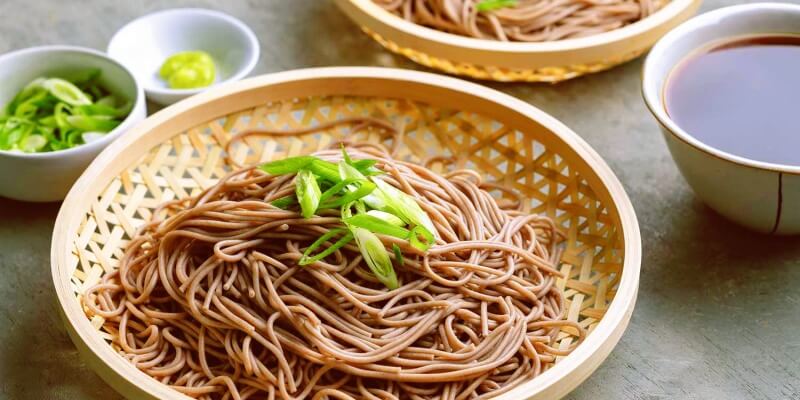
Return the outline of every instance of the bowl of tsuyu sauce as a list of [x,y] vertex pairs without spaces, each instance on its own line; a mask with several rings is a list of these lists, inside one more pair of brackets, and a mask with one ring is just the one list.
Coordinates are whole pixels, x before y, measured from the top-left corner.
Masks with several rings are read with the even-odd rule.
[[698,16],[673,30],[654,46],[643,68],[643,96],[648,107],[660,125],[670,152],[679,169],[692,189],[706,204],[734,222],[765,233],[800,234],[800,5],[768,3],[754,3],[720,9]]

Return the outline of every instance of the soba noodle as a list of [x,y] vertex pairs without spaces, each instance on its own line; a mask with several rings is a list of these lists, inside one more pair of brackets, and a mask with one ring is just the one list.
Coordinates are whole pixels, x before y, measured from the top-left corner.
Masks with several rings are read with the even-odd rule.
[[[358,249],[352,242],[321,261],[305,266],[297,265],[304,248],[330,230],[341,226],[338,210],[325,210],[306,220],[296,212],[275,207],[269,202],[295,192],[293,175],[271,176],[253,167],[236,170],[199,195],[162,204],[128,244],[118,270],[106,275],[83,296],[87,316],[101,316],[117,350],[140,370],[187,396],[203,399],[465,399],[495,397],[540,374],[579,344],[586,334],[579,324],[565,320],[564,294],[556,286],[559,243],[564,238],[550,218],[521,212],[521,199],[500,203],[487,191],[497,189],[472,170],[458,170],[442,175],[422,166],[393,159],[386,149],[376,145],[346,143],[351,157],[376,159],[386,182],[415,197],[437,227],[438,241],[424,253],[402,240],[380,235],[385,245],[397,244],[405,255],[403,265],[396,268],[401,287],[389,291],[365,267]],[[353,125],[352,130],[374,129],[399,138],[389,123],[372,119],[350,119],[291,134],[310,133],[343,124]],[[331,149],[315,153],[319,158],[338,161],[341,152]],[[565,333],[578,339],[563,349],[555,343]],[[261,131],[257,134],[287,134]]]
[[518,0],[515,5],[487,11],[480,11],[478,5],[483,0],[372,0],[383,8],[409,21],[443,31],[470,37],[506,41],[539,42],[583,37],[613,30],[640,20],[654,13],[668,0]]

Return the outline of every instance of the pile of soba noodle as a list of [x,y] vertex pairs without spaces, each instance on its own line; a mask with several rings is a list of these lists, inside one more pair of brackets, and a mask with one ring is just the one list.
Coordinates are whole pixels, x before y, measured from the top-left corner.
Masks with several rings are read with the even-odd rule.
[[450,33],[479,38],[505,41],[538,42],[584,37],[613,30],[645,18],[661,8],[669,0],[518,0],[510,6],[481,12],[478,6],[483,0],[372,0],[383,8],[412,22]]
[[[499,203],[486,191],[498,189],[470,169],[440,175],[423,166],[396,160],[382,146],[344,142],[352,158],[378,159],[376,166],[387,173],[380,178],[416,198],[437,227],[437,242],[423,254],[403,240],[379,235],[388,248],[397,243],[405,257],[401,266],[394,260],[400,287],[390,291],[371,274],[353,241],[318,263],[298,265],[304,249],[327,231],[341,226],[338,210],[326,210],[306,220],[295,210],[278,209],[269,202],[294,193],[293,175],[273,177],[253,167],[236,170],[197,196],[164,203],[130,241],[117,271],[107,274],[82,297],[88,316],[101,316],[117,350],[140,370],[187,396],[203,399],[468,399],[497,396],[544,372],[558,356],[567,355],[586,335],[578,324],[565,320],[564,295],[555,285],[561,235],[550,218],[520,212],[521,200]],[[295,132],[248,132],[275,135],[311,133],[347,123],[353,131],[367,129],[397,136],[397,132],[383,120],[356,118]],[[555,340],[563,331],[578,337],[569,348],[559,349]],[[338,144],[315,155],[336,162],[341,155]]]

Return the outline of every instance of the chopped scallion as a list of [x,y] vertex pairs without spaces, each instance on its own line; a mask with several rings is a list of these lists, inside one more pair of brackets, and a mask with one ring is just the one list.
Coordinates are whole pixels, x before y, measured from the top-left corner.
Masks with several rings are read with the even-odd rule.
[[392,247],[395,257],[395,261],[401,266],[405,265],[404,264],[404,257],[401,251],[401,250],[397,244],[393,244]]
[[476,4],[476,8],[479,12],[483,12],[492,11],[504,8],[516,6],[519,2],[516,0],[483,0]]
[[348,226],[352,226],[367,229],[373,232],[404,239],[409,238],[410,231],[402,227],[388,223],[381,219],[368,214],[359,214],[343,220]]
[[353,235],[349,231],[337,241],[323,251],[311,257],[311,253],[323,244],[339,234],[345,231],[344,227],[331,230],[320,237],[305,250],[302,257],[299,261],[299,265],[307,265],[320,260],[332,254],[337,250],[353,240]]
[[427,214],[422,209],[413,197],[395,188],[379,178],[371,178],[378,188],[377,193],[388,210],[382,211],[390,211],[405,221],[414,225],[419,225],[424,227],[434,235],[436,231],[435,227]]
[[297,174],[296,189],[296,195],[301,208],[301,213],[304,218],[309,218],[313,216],[317,210],[320,202],[321,192],[315,176],[310,171],[302,170]]
[[360,228],[351,228],[354,238],[365,261],[378,280],[391,290],[396,289],[398,285],[397,277],[387,252],[381,240],[373,233],[366,229]]

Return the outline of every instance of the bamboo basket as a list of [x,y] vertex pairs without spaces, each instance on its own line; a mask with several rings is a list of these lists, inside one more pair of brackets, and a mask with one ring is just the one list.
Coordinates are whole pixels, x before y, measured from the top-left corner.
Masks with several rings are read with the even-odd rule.
[[[640,235],[633,208],[621,185],[604,161],[577,135],[549,115],[515,98],[478,85],[432,74],[394,69],[352,67],[301,70],[267,75],[230,84],[185,100],[152,116],[105,149],[78,180],[63,203],[54,230],[52,245],[52,275],[66,329],[87,363],[116,390],[129,399],[188,399],[136,369],[115,350],[100,318],[87,319],[80,301],[83,291],[115,268],[131,235],[160,202],[197,193],[212,184],[229,170],[221,143],[225,144],[232,133],[254,127],[294,129],[352,116],[373,116],[406,124],[401,151],[403,159],[416,160],[429,155],[451,156],[455,165],[475,169],[489,178],[511,186],[528,197],[530,211],[552,215],[567,234],[568,242],[559,267],[567,278],[557,282],[567,295],[568,318],[585,326],[590,333],[584,342],[545,373],[499,398],[504,399],[554,399],[567,394],[594,371],[617,343],[629,321],[636,297],[641,255]],[[313,136],[278,138],[255,138],[230,156],[238,161],[252,163],[315,151],[348,132],[344,128]],[[378,137],[362,133],[358,140],[379,141]],[[558,345],[567,347],[573,338],[565,334]]]
[[537,43],[505,42],[472,38],[448,33],[425,27],[405,20],[383,9],[371,0],[335,0],[339,7],[366,33],[390,51],[404,56],[422,65],[451,74],[486,80],[503,81],[549,82],[554,83],[605,70],[633,59],[644,53],[664,34],[693,15],[703,0],[660,0],[666,3],[663,8],[645,19],[612,31],[582,38]]

